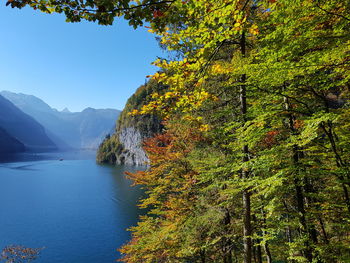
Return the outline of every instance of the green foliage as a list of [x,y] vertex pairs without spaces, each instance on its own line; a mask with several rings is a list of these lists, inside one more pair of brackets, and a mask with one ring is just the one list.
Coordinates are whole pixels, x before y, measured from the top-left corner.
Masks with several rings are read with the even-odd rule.
[[[44,1],[14,0],[9,3],[14,6],[30,5],[45,11],[46,6],[65,9],[66,15],[72,21],[84,19],[110,24],[113,16],[123,15],[133,25],[141,25],[143,20],[151,23],[151,32],[157,35],[164,47],[179,54],[177,59],[158,59],[153,63],[162,69],[152,77],[151,87],[157,82],[168,86],[163,92],[152,88],[148,91],[141,88],[129,102],[118,127],[131,123],[143,130],[147,130],[147,114],[156,112],[166,120],[164,134],[158,135],[147,143],[145,148],[150,158],[150,168],[146,171],[130,175],[136,184],[144,185],[148,195],[140,205],[149,208],[149,213],[140,219],[139,224],[131,230],[134,238],[120,250],[125,254],[124,262],[269,262],[350,263],[350,119],[349,95],[350,79],[350,2],[345,0],[235,0],[137,1],[133,2],[115,1],[102,2],[103,10],[99,9],[98,1]],[[113,136],[102,145],[103,151],[118,150],[117,137]],[[87,2],[93,10],[83,12]],[[132,118],[125,113],[135,109]],[[153,94],[143,101],[144,94]],[[146,117],[141,117],[135,113],[144,113]]]
[[[156,229],[148,234],[158,236],[164,234],[174,246],[150,242],[141,235],[147,226],[142,218],[139,227],[133,229],[134,238],[122,251],[126,253],[125,262],[156,262],[162,254],[161,262],[236,262],[233,260],[248,262],[254,257],[258,260],[263,250],[267,261],[286,262],[348,262],[350,253],[348,236],[350,211],[349,200],[349,161],[348,103],[349,20],[345,12],[350,5],[345,1],[235,1],[229,2],[187,1],[182,10],[190,20],[181,21],[181,25],[169,23],[167,30],[159,31],[155,26],[154,30],[162,39],[162,43],[169,48],[184,53],[181,61],[157,60],[155,64],[164,69],[164,73],[156,74],[153,78],[169,85],[169,91],[163,95],[152,96],[155,100],[142,108],[141,112],[147,112],[155,107],[169,120],[176,121],[179,126],[197,127],[204,138],[193,145],[190,137],[186,142],[192,146],[181,159],[196,175],[196,188],[194,192],[184,188],[181,195],[190,194],[192,205],[187,213],[179,213],[175,219],[182,224],[173,228],[174,222],[167,219],[165,215],[177,211],[182,207],[172,207],[170,211],[166,209],[166,200],[176,191],[162,192],[172,187],[179,189],[185,182],[172,182],[183,176],[180,170],[172,168],[171,160],[163,160],[162,166],[168,169],[159,171],[157,166],[159,155],[151,161],[151,169],[142,175],[143,181],[136,181],[149,187],[150,199],[146,203],[155,207],[152,218],[157,218]],[[167,132],[173,134],[175,126],[167,124]],[[169,178],[154,185],[152,180],[159,180],[164,177]],[[250,233],[242,235],[242,228]],[[242,197],[250,202],[241,202]]]
[[98,150],[96,159],[98,163],[107,163],[114,164],[116,161],[116,155],[120,153],[122,151],[122,147],[116,134],[114,134],[111,136],[106,137],[99,147]]
[[143,134],[147,136],[144,137],[149,137],[155,133],[161,130],[160,120],[156,114],[136,115],[131,114],[132,111],[141,109],[143,106],[148,104],[151,100],[151,94],[156,93],[162,92],[166,89],[164,85],[158,84],[155,80],[151,80],[144,85],[138,88],[134,94],[129,98],[123,110],[118,119],[116,132],[118,133],[122,129],[126,127],[133,127],[140,131],[142,135]]
[[117,121],[115,134],[106,137],[99,147],[96,159],[98,163],[106,163],[115,164],[118,155],[119,155],[124,151],[124,147],[119,140],[119,135],[122,130],[126,128],[131,127],[139,131],[143,138],[148,138],[161,131],[162,127],[160,119],[155,114],[139,115],[134,115],[130,114],[133,110],[137,110],[147,103],[151,100],[151,94],[155,92],[161,92],[165,87],[152,80],[147,83],[146,85],[140,86],[132,96],[128,100]]
[[156,18],[166,10],[173,1],[171,0],[158,1],[150,0],[138,0],[134,1],[122,0],[55,0],[8,0],[6,5],[10,5],[11,7],[22,8],[26,6],[29,6],[34,9],[47,13],[64,13],[67,19],[66,22],[79,22],[83,20],[97,22],[102,25],[111,25],[116,17],[123,17],[129,20],[129,24],[135,27],[142,25],[144,20],[149,21]]

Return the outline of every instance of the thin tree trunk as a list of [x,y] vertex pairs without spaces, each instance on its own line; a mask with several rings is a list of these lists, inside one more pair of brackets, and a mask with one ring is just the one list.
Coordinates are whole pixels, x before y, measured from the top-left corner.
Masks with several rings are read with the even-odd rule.
[[250,194],[249,192],[246,188],[243,192],[243,207],[244,211],[243,216],[243,230],[244,250],[244,263],[251,263],[252,261],[252,246],[251,233],[251,211]]
[[[333,130],[333,126],[331,122],[329,120],[327,123],[329,130],[327,130],[326,123],[322,123],[321,126],[328,138],[331,145],[331,148],[334,154],[336,160],[336,164],[338,168],[342,167],[346,169],[347,170],[346,177],[346,178],[349,182],[350,178],[350,173],[348,164],[343,161],[341,156],[338,151],[335,138],[336,138],[335,134]],[[345,179],[343,175],[337,175],[338,178],[341,182],[342,187],[346,205],[349,213],[350,215],[350,198],[349,194],[348,187],[350,187],[350,183],[344,183]],[[312,88],[311,89],[311,90],[316,97],[322,99],[324,104],[324,107],[327,113],[331,112],[330,111],[329,105],[327,99],[323,96],[319,94]]]
[[290,211],[288,208],[288,207],[285,201],[283,199],[283,204],[286,210],[287,214],[287,216],[286,214],[288,225],[286,231],[286,237],[288,241],[288,243],[294,242],[293,241],[293,237],[291,228],[289,223],[290,223],[289,217]]
[[[299,213],[299,221],[301,225],[301,234],[303,235],[307,235],[308,237],[308,229],[306,221],[306,216],[304,201],[304,196],[300,182],[300,180],[296,178],[295,180],[294,178],[294,184],[296,192],[297,205],[297,209]],[[312,262],[313,257],[312,253],[312,249],[310,245],[309,239],[307,237],[307,239],[304,243],[305,248],[303,252],[304,255],[308,262]]]
[[206,261],[205,250],[201,250],[200,253],[201,263],[206,263]]
[[[263,262],[262,259],[262,251],[261,246],[260,244],[256,246],[256,251],[257,263],[261,263]],[[260,241],[259,239],[258,241]]]
[[320,224],[323,236],[323,237],[325,244],[329,244],[329,241],[327,233],[325,229],[324,223],[322,218],[320,215],[318,218],[319,224]]
[[[232,241],[230,238],[226,238],[226,236],[223,240],[224,244],[223,243],[224,262],[231,263],[232,263]],[[231,216],[229,212],[229,209],[225,208],[225,214],[224,223],[226,231],[226,233],[228,232],[230,227],[231,221]]]
[[[263,246],[266,256],[267,263],[272,263],[272,256],[270,251],[269,246],[267,241],[265,241]],[[267,226],[266,221],[266,214],[264,210],[262,208],[263,222],[263,229],[262,233],[264,237],[265,236],[267,235],[267,231],[265,230]]]
[[266,256],[266,262],[268,263],[272,263],[272,256],[270,251],[269,246],[267,242],[265,242],[264,247],[263,245]]
[[[294,185],[296,197],[299,220],[301,227],[300,231],[302,236],[306,235],[308,237],[304,243],[304,248],[302,252],[303,256],[307,259],[308,262],[312,262],[313,256],[312,252],[312,248],[310,244],[308,227],[307,224],[306,219],[305,202],[302,184],[301,180],[300,180],[297,175],[294,179]],[[299,166],[300,160],[300,155],[299,148],[296,144],[292,148],[293,155],[292,157],[294,166],[296,167]],[[294,126],[294,122],[295,120],[293,115],[289,113],[289,128],[292,134],[296,133]],[[284,98],[285,102],[285,107],[288,112],[290,106],[287,98]]]
[[[311,224],[309,227],[309,234],[314,244],[317,244],[318,242],[317,232],[316,228],[314,224]],[[306,178],[304,178],[304,185],[305,193],[315,193],[315,189],[313,187],[311,181]],[[311,204],[317,202],[314,198],[307,196],[305,196],[305,206],[307,207],[311,207]]]
[[[321,126],[323,130],[326,134],[330,142],[332,150],[334,154],[336,160],[336,164],[338,168],[345,167],[343,168],[348,168],[346,164],[345,165],[341,157],[338,152],[334,138],[332,127],[332,125],[328,123],[329,129],[328,131],[324,123]],[[350,197],[349,192],[347,186],[344,182],[345,180],[344,176],[340,175],[337,176],[341,182],[341,186],[342,185],[345,202],[349,213],[350,215]],[[349,179],[349,176],[347,176],[347,179]]]
[[[243,233],[244,255],[244,263],[252,263],[252,241],[251,237],[252,233],[251,224],[251,205],[250,194],[249,189],[243,189],[243,199],[242,197],[243,204]],[[244,125],[247,120],[246,114],[247,114],[246,86],[246,76],[244,73],[241,77],[240,98],[241,109],[241,113],[243,121],[242,125]],[[241,54],[244,58],[246,54],[246,37],[244,32],[241,36],[240,44]],[[248,162],[249,158],[249,152],[248,145],[244,145],[242,148],[243,156],[243,160],[242,158],[243,163]],[[242,179],[246,179],[249,177],[249,173],[246,169],[242,169],[241,175]]]
[[[258,263],[262,263],[262,249],[260,244],[261,242],[261,238],[257,237],[259,238],[256,238],[254,243],[257,243],[254,245],[253,243],[253,250],[254,258],[254,262]],[[259,221],[255,215],[252,215],[252,217],[254,224],[255,228],[254,226],[252,230],[254,232],[261,232],[256,229],[261,228],[262,228],[261,224],[259,224]]]

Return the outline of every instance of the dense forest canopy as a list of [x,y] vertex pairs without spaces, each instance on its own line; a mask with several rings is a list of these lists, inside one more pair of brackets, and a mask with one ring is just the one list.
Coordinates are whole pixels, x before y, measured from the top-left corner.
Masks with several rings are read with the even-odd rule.
[[350,166],[350,111],[349,106],[350,50],[350,0],[223,0],[126,1],[81,0],[8,0],[12,7],[30,6],[45,12],[65,12],[68,21],[75,22],[84,19],[110,25],[116,16],[122,16],[134,26],[139,26],[146,22],[165,48],[176,53],[176,59],[158,59],[154,63],[162,69],[151,78],[169,87],[163,94],[153,93],[152,101],[130,114],[158,113],[164,120],[166,131],[144,143],[150,160],[150,167],[147,171],[129,175],[135,182],[144,186],[148,194],[141,205],[149,208],[148,214],[140,218],[139,224],[132,229],[133,239],[120,250],[125,254],[124,262],[315,262],[350,262]]

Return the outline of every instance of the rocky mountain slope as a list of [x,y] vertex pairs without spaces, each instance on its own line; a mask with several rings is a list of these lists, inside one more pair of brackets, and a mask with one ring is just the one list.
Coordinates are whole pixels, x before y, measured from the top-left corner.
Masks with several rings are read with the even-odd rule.
[[164,88],[153,81],[149,81],[146,85],[141,86],[128,100],[125,107],[120,116],[117,122],[115,133],[111,136],[106,137],[102,144],[100,145],[97,156],[97,161],[100,163],[121,164],[138,165],[144,165],[148,160],[146,155],[142,148],[142,144],[144,140],[162,131],[161,120],[154,115],[142,115],[132,116],[127,113],[131,112],[134,109],[139,109],[150,100],[150,95],[155,91],[159,91]]

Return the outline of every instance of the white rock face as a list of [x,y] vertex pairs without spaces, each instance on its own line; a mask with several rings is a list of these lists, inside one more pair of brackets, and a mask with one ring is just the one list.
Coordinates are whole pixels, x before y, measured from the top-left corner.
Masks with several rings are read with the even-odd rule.
[[129,128],[124,128],[120,131],[119,136],[119,142],[123,145],[123,149],[121,153],[116,154],[116,164],[139,165],[146,165],[148,161],[146,154],[142,148],[142,144],[144,139],[141,135],[139,131],[132,127],[127,127]]

